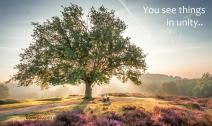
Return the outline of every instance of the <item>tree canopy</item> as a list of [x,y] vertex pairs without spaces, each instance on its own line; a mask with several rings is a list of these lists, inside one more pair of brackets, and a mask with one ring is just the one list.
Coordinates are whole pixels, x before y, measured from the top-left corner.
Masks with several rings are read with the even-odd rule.
[[34,83],[44,88],[48,87],[50,85],[71,84],[86,83],[86,91],[85,93],[87,98],[91,98],[91,86],[95,84],[101,84],[108,83],[111,77],[114,75],[124,82],[130,79],[136,84],[141,84],[140,76],[144,71],[146,69],[145,56],[142,49],[134,44],[131,43],[129,37],[124,37],[123,33],[127,27],[125,23],[117,17],[115,17],[115,10],[109,10],[103,6],[97,9],[92,7],[87,15],[84,16],[82,7],[72,4],[67,7],[63,7],[62,15],[53,17],[43,23],[32,23],[34,26],[33,41],[28,48],[24,49],[24,52],[20,54],[20,62],[15,68],[19,70],[16,75],[14,75],[13,79],[19,81],[20,86],[27,86]]

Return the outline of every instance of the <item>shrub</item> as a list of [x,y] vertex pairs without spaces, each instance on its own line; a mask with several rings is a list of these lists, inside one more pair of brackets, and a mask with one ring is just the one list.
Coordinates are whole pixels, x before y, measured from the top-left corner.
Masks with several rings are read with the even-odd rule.
[[122,109],[124,111],[136,110],[136,106],[125,105],[127,106],[123,106]]
[[121,126],[125,123],[123,123],[123,118],[119,115],[117,115],[117,114],[113,112],[108,112],[110,113],[106,113],[105,115],[101,117],[96,120],[95,119],[94,125],[97,126]]
[[22,102],[14,99],[6,99],[4,100],[0,100],[0,105],[9,104],[20,103]]
[[202,110],[201,106],[197,103],[188,102],[187,104],[184,104],[185,107],[191,109],[193,109]]
[[155,98],[164,100],[164,99],[168,98],[164,95],[160,94],[156,94],[155,97]]
[[123,121],[123,118],[119,115],[118,115],[114,112],[110,112],[106,114],[106,118],[109,120],[119,121]]
[[124,119],[124,123],[129,126],[150,126],[152,122],[151,118],[151,114],[147,112],[144,110],[134,109],[136,110],[125,111],[123,114]]
[[35,100],[38,101],[61,101],[63,99],[61,98],[57,97],[59,98],[47,98]]
[[100,118],[102,119],[97,119],[94,124],[96,125],[94,126],[110,126],[110,124],[108,120],[104,118]]
[[[174,108],[163,108],[155,107],[153,114],[152,119],[153,120],[155,124],[164,123],[168,125],[168,124],[172,126],[211,126],[212,122],[211,124],[210,120],[207,115],[202,112],[203,111],[194,110],[192,111],[184,109]],[[158,126],[160,126],[159,124]]]
[[89,117],[83,112],[79,110],[74,110],[76,111],[64,112],[56,116],[52,124],[52,126],[81,126],[85,125],[88,120]]
[[199,111],[195,111],[197,110],[189,112],[188,113],[188,117],[186,118],[189,118],[189,125],[194,126],[211,126],[212,124],[209,117],[207,117],[209,116],[203,113],[205,112]]
[[13,121],[5,123],[3,126],[48,126],[49,125],[49,121],[42,121],[34,120],[36,121],[29,120],[25,120],[27,121],[18,122],[20,121]]
[[166,124],[170,124],[172,126],[184,126],[188,125],[187,123],[187,119],[185,117],[185,113],[184,113],[181,111],[177,111],[176,108],[163,108],[155,107],[154,112],[154,117],[153,117],[155,121],[164,122]]
[[209,99],[207,103],[207,107],[208,109],[212,109],[212,99]]

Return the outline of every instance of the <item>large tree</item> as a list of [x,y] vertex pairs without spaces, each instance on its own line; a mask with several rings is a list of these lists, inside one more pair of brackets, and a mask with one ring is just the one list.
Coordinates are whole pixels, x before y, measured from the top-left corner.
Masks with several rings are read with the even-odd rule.
[[115,16],[113,10],[111,11],[102,6],[97,9],[91,8],[87,16],[83,16],[83,12],[82,8],[73,4],[68,7],[63,7],[62,15],[59,17],[55,16],[43,23],[33,23],[34,26],[33,41],[28,48],[26,48],[22,54],[20,54],[21,59],[19,64],[15,67],[19,70],[13,78],[14,80],[19,81],[20,86],[27,86],[34,83],[44,88],[50,85],[54,86],[62,84],[75,84],[84,83],[86,88],[85,91],[85,99],[92,99],[92,87],[95,83],[99,85],[109,82],[110,78],[114,75],[123,81],[131,80],[136,84],[141,84],[140,76],[146,68],[145,59],[145,55],[142,49],[131,43],[129,37],[125,37],[122,35],[127,26],[124,22]]

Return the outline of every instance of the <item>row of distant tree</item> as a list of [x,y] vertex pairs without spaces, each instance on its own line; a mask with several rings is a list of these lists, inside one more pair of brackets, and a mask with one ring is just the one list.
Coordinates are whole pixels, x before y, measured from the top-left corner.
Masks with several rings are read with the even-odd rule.
[[[184,79],[177,77],[173,77],[165,75],[153,74],[147,74],[142,78],[144,83],[142,87],[141,86],[142,91],[140,92],[144,92],[145,91],[149,93],[154,93],[158,94],[159,93],[163,94],[180,95],[190,96],[203,97],[212,97],[212,76],[208,73],[204,73],[201,78],[197,79]],[[9,95],[9,89],[6,85],[2,84],[0,84],[0,99],[5,98],[7,98]],[[151,81],[151,85],[150,83]]]
[[185,79],[179,78],[171,80],[173,81],[164,82],[160,84],[146,84],[145,87],[147,91],[147,92],[156,93],[166,94],[177,95],[195,96],[198,97],[212,97],[212,76],[208,73],[204,73],[201,78],[197,79]]
[[0,99],[7,98],[9,95],[9,89],[5,84],[1,84],[0,82]]

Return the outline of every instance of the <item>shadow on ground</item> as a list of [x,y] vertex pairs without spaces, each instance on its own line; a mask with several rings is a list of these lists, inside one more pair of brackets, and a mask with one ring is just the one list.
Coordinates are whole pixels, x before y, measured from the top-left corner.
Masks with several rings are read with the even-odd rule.
[[90,102],[89,100],[82,99],[84,100],[77,105],[73,107],[73,110],[84,110]]

